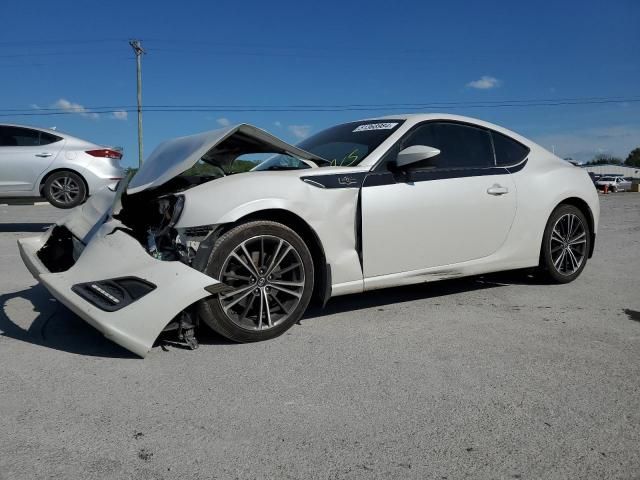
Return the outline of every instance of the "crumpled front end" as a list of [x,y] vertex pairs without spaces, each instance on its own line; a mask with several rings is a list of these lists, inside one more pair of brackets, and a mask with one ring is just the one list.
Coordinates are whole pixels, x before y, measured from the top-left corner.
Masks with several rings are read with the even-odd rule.
[[158,336],[171,320],[195,302],[214,293],[220,283],[179,260],[167,261],[153,256],[122,222],[107,215],[100,217],[90,229],[80,207],[63,221],[53,226],[43,235],[18,240],[21,257],[32,275],[46,287],[54,297],[114,342],[142,357],[146,356]]
[[[293,155],[312,167],[327,161],[289,144],[251,125],[242,124],[213,131],[167,141],[155,149],[130,182],[126,179],[121,181],[116,191],[105,189],[93,195],[86,204],[76,208],[71,214],[43,235],[18,240],[20,252],[27,269],[61,302],[116,343],[143,357],[147,354],[160,333],[176,317],[197,301],[225,290],[226,286],[202,273],[210,252],[208,240],[214,239],[219,225],[214,221],[178,226],[185,204],[186,190],[233,173],[227,169],[238,156],[251,153],[265,153]],[[195,346],[192,334],[197,320],[185,320],[182,314],[178,323],[179,333],[188,345]],[[216,174],[186,174],[201,160],[213,167]]]

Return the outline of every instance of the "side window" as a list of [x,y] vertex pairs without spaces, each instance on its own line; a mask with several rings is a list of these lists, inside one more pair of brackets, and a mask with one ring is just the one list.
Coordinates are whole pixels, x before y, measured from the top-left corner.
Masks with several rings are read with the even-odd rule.
[[0,146],[17,146],[17,141],[12,134],[14,129],[11,127],[0,126]]
[[7,127],[0,126],[0,147],[5,146],[10,146],[10,140],[8,137]]
[[62,138],[55,135],[44,132],[40,132],[40,145],[46,145],[60,141]]
[[493,141],[494,145],[497,165],[504,166],[514,165],[521,162],[529,153],[529,148],[510,138],[502,134],[496,132],[492,132]]
[[494,160],[490,134],[487,130],[457,123],[431,122],[418,127],[402,144],[402,149],[414,145],[427,145],[438,149],[442,152],[434,157],[414,164],[411,169],[452,168],[484,168],[494,166]]
[[40,131],[17,127],[2,127],[0,131],[0,146],[39,146]]

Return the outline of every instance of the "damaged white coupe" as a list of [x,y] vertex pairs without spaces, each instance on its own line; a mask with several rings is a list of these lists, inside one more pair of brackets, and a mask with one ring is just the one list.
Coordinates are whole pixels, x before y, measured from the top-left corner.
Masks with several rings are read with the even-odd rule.
[[580,275],[593,251],[599,215],[598,195],[586,173],[519,135],[487,122],[451,115],[427,114],[379,118],[333,126],[293,146],[253,126],[243,124],[161,143],[131,180],[122,180],[117,187],[100,191],[40,236],[17,241],[26,267],[57,299],[113,341],[144,358],[162,331],[174,330],[180,341],[195,349],[197,328],[203,324],[235,342],[267,340],[283,333],[301,318],[311,301],[324,305],[330,297],[380,288],[506,270],[533,267],[554,282],[567,283]]

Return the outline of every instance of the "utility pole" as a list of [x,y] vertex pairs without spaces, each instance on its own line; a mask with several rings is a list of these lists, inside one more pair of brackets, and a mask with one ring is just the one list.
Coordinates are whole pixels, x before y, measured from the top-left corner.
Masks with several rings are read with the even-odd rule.
[[142,84],[141,61],[141,57],[145,52],[143,49],[139,40],[130,40],[129,43],[133,49],[136,56],[137,82],[137,106],[138,128],[138,144],[139,166],[140,168],[142,166],[143,158],[143,140],[142,117]]

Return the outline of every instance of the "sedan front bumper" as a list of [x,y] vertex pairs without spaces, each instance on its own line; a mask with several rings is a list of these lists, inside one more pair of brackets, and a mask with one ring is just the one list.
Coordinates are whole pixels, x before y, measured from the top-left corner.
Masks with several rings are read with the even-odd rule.
[[[48,240],[51,231],[40,236],[19,239],[18,244],[21,256],[26,266],[33,276],[47,288],[52,295],[72,311],[98,330],[106,337],[139,356],[145,357],[162,330],[178,314],[196,301],[211,295],[205,288],[221,283],[178,261],[162,261],[151,257],[135,239],[116,227],[119,222],[112,221],[104,224],[93,236],[71,268],[63,272],[52,273],[38,257],[38,252]],[[71,287],[79,284],[102,281],[122,277],[135,277],[155,285],[155,289],[115,312],[105,311],[74,292]]]

